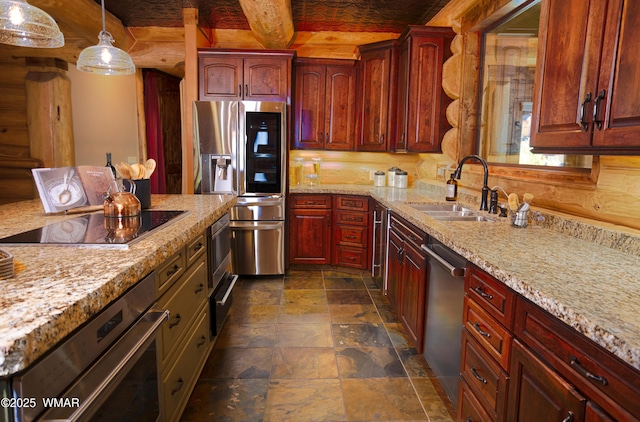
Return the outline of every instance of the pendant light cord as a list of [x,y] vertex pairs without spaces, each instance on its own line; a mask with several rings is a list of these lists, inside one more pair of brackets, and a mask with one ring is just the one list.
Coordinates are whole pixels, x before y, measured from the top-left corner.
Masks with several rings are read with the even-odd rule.
[[103,33],[106,33],[106,26],[105,11],[104,0],[101,0],[102,13],[102,17]]

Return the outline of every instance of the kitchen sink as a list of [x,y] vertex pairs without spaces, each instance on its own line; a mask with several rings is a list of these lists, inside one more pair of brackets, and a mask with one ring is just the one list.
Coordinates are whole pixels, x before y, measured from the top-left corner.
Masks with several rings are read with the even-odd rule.
[[435,219],[443,221],[465,221],[488,222],[493,222],[493,220],[477,213],[476,211],[458,204],[409,204],[409,206]]

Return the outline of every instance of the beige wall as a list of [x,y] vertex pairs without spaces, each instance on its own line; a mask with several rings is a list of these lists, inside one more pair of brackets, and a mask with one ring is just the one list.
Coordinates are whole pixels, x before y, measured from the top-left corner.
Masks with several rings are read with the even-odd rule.
[[78,71],[75,66],[69,65],[68,77],[71,81],[72,109],[76,165],[105,165],[106,152],[111,152],[113,162],[138,162],[138,131],[136,87],[136,80],[135,75],[125,76],[109,76],[97,75]]

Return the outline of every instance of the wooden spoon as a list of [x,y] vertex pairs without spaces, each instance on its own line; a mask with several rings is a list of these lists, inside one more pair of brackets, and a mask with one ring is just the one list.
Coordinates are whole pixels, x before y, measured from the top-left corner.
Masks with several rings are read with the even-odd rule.
[[136,180],[140,179],[140,169],[137,163],[130,165],[131,174],[131,178],[132,180]]
[[146,161],[146,162],[144,166],[145,168],[145,174],[144,178],[149,179],[155,170],[157,165],[156,161],[151,158]]

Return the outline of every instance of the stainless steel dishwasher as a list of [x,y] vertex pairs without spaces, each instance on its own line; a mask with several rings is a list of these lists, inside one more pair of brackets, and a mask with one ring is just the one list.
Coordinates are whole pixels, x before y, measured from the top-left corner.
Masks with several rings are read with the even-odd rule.
[[426,317],[423,355],[453,404],[457,407],[457,400],[461,347],[462,319],[464,292],[464,280],[466,260],[455,253],[436,240],[430,238],[428,244],[420,246],[428,256],[429,261],[428,292],[426,307]]

